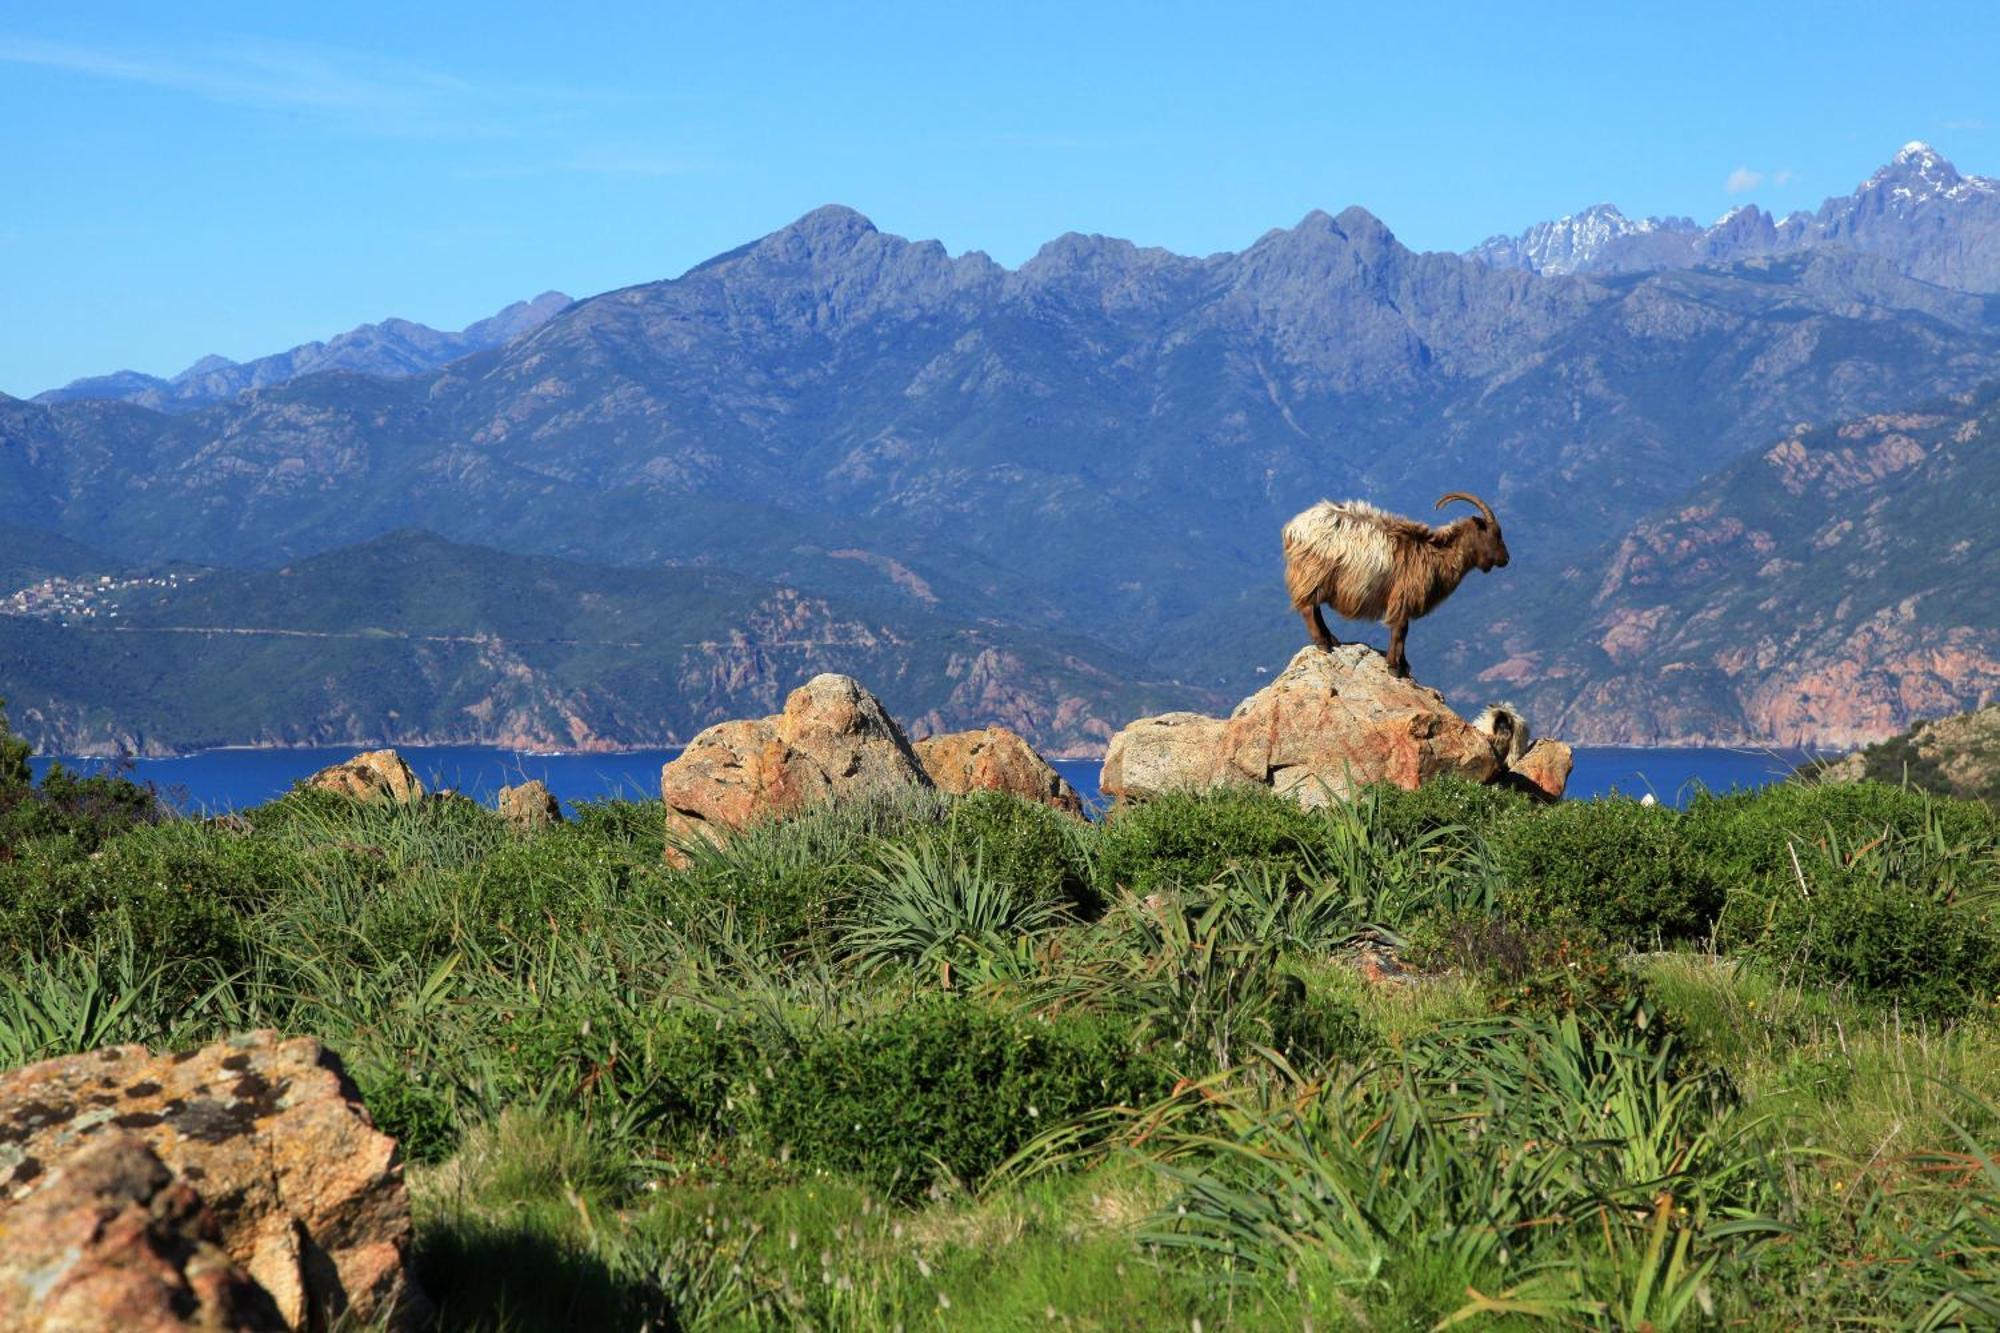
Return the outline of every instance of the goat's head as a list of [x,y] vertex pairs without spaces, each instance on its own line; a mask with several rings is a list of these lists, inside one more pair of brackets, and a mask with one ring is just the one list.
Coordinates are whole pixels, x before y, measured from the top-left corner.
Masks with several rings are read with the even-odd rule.
[[1436,508],[1441,509],[1454,500],[1465,501],[1480,510],[1480,517],[1469,520],[1472,526],[1467,530],[1472,559],[1471,563],[1483,572],[1508,565],[1510,557],[1499,524],[1491,509],[1484,501],[1469,493],[1453,492],[1445,495],[1437,503]]

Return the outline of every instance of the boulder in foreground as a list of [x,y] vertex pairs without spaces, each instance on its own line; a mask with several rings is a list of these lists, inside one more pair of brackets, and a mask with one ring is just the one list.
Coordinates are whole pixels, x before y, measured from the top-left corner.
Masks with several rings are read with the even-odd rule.
[[193,1328],[240,1333],[282,1333],[289,1327],[273,1300],[222,1247],[220,1223],[192,1187],[176,1178],[155,1153],[134,1135],[116,1131],[95,1137],[57,1168],[23,1201],[0,1214],[0,1329],[10,1333],[49,1333],[103,1329],[147,1333]]
[[781,713],[766,718],[723,722],[698,733],[681,755],[663,767],[661,781],[670,838],[717,839],[762,819],[788,816],[833,799],[860,797],[933,785],[900,727],[872,694],[849,676],[822,673],[791,693]]
[[913,748],[924,770],[939,789],[955,796],[978,790],[997,790],[1081,817],[1084,804],[1075,789],[1017,733],[999,726],[942,734],[918,740]]
[[413,1227],[396,1142],[377,1130],[336,1058],[311,1038],[281,1039],[267,1030],[178,1055],[156,1055],[139,1046],[111,1047],[0,1073],[0,1227],[15,1227],[14,1214],[82,1150],[119,1133],[134,1135],[213,1209],[223,1250],[268,1293],[289,1325],[298,1329],[336,1320],[404,1322],[423,1304],[406,1265]]
[[332,792],[369,803],[411,803],[423,797],[424,789],[412,770],[393,748],[357,754],[353,759],[329,766],[306,779],[303,784],[307,788]]
[[[1133,722],[1113,738],[1100,782],[1106,794],[1120,801],[1141,800],[1176,790],[1203,790],[1223,786],[1265,786],[1311,807],[1346,797],[1367,784],[1385,782],[1411,789],[1446,774],[1485,784],[1506,775],[1505,744],[1460,718],[1436,691],[1391,674],[1382,655],[1364,645],[1342,645],[1330,651],[1304,647],[1272,683],[1243,701],[1226,720],[1192,713],[1172,713]],[[1568,747],[1543,741],[1521,758],[1535,761],[1533,772],[1522,776],[1546,796],[1559,796],[1567,774]]]

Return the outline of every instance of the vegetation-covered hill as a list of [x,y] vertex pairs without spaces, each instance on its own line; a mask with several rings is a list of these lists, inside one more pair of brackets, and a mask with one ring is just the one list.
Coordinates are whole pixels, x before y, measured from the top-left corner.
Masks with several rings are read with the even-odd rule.
[[117,568],[118,562],[83,544],[46,531],[17,525],[0,524],[0,597],[38,580],[50,577],[105,573]]
[[223,744],[480,743],[536,748],[667,745],[723,718],[774,712],[790,689],[822,670],[861,676],[920,733],[1001,723],[1055,753],[1094,752],[1125,720],[1180,703],[1214,703],[1200,691],[1146,682],[1140,665],[1096,644],[1043,630],[998,632],[893,600],[830,599],[709,569],[615,569],[457,545],[424,533],[403,532],[261,573],[214,571],[177,589],[139,588],[110,597],[88,622],[0,616],[0,668],[20,730],[45,751],[166,753]]
[[1162,800],[1091,825],[995,794],[839,808],[770,826],[669,870],[658,803],[593,805],[576,823],[527,835],[459,797],[372,808],[306,792],[218,823],[160,817],[135,788],[58,773],[28,792],[16,776],[0,800],[0,1067],[128,1040],[179,1050],[261,1026],[323,1038],[411,1161],[419,1272],[448,1329],[975,1326],[1432,1328],[1446,1322],[1597,1328],[1987,1326],[2000,1311],[2000,1041],[2000,829],[1989,809],[1874,785],[1781,788],[1668,810],[1620,800],[1536,807],[1506,792],[1447,783],[1308,812],[1260,792]]

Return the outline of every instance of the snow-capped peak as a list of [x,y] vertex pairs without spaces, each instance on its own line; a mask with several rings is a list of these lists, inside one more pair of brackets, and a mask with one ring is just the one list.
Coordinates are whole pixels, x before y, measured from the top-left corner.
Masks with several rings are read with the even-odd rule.
[[1929,145],[1921,141],[1911,141],[1899,150],[1889,164],[1879,169],[1856,193],[1886,188],[1893,207],[1909,207],[1934,199],[1957,202],[1979,195],[1991,193],[2000,186],[1988,178],[1962,176],[1950,162]]
[[1589,267],[1608,246],[1624,237],[1644,235],[1664,229],[1679,230],[1689,226],[1680,220],[1630,219],[1611,203],[1601,203],[1555,220],[1538,223],[1517,236],[1493,236],[1469,253],[1491,266],[1555,274],[1573,273]]

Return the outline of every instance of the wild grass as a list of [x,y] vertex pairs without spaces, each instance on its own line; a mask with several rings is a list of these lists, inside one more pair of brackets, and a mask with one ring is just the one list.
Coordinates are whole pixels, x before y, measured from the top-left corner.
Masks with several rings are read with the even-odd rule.
[[[162,818],[124,791],[16,786],[0,802],[0,1062],[11,1065],[123,1041],[180,1049],[259,1025],[325,1039],[410,1160],[421,1266],[448,1328],[885,1327],[1574,1327],[1983,1326],[2000,1317],[2000,1034],[1996,1034],[2000,828],[1986,808],[1877,787],[1698,800],[1686,814],[1620,805],[1558,812],[1455,783],[1307,811],[1253,792],[1172,798],[1089,825],[1002,797],[920,797],[820,811],[668,860],[658,803],[601,802],[571,824],[524,837],[464,800],[383,808],[299,793],[226,822]],[[1354,958],[1387,952],[1424,965],[1413,979],[1366,980]]]

